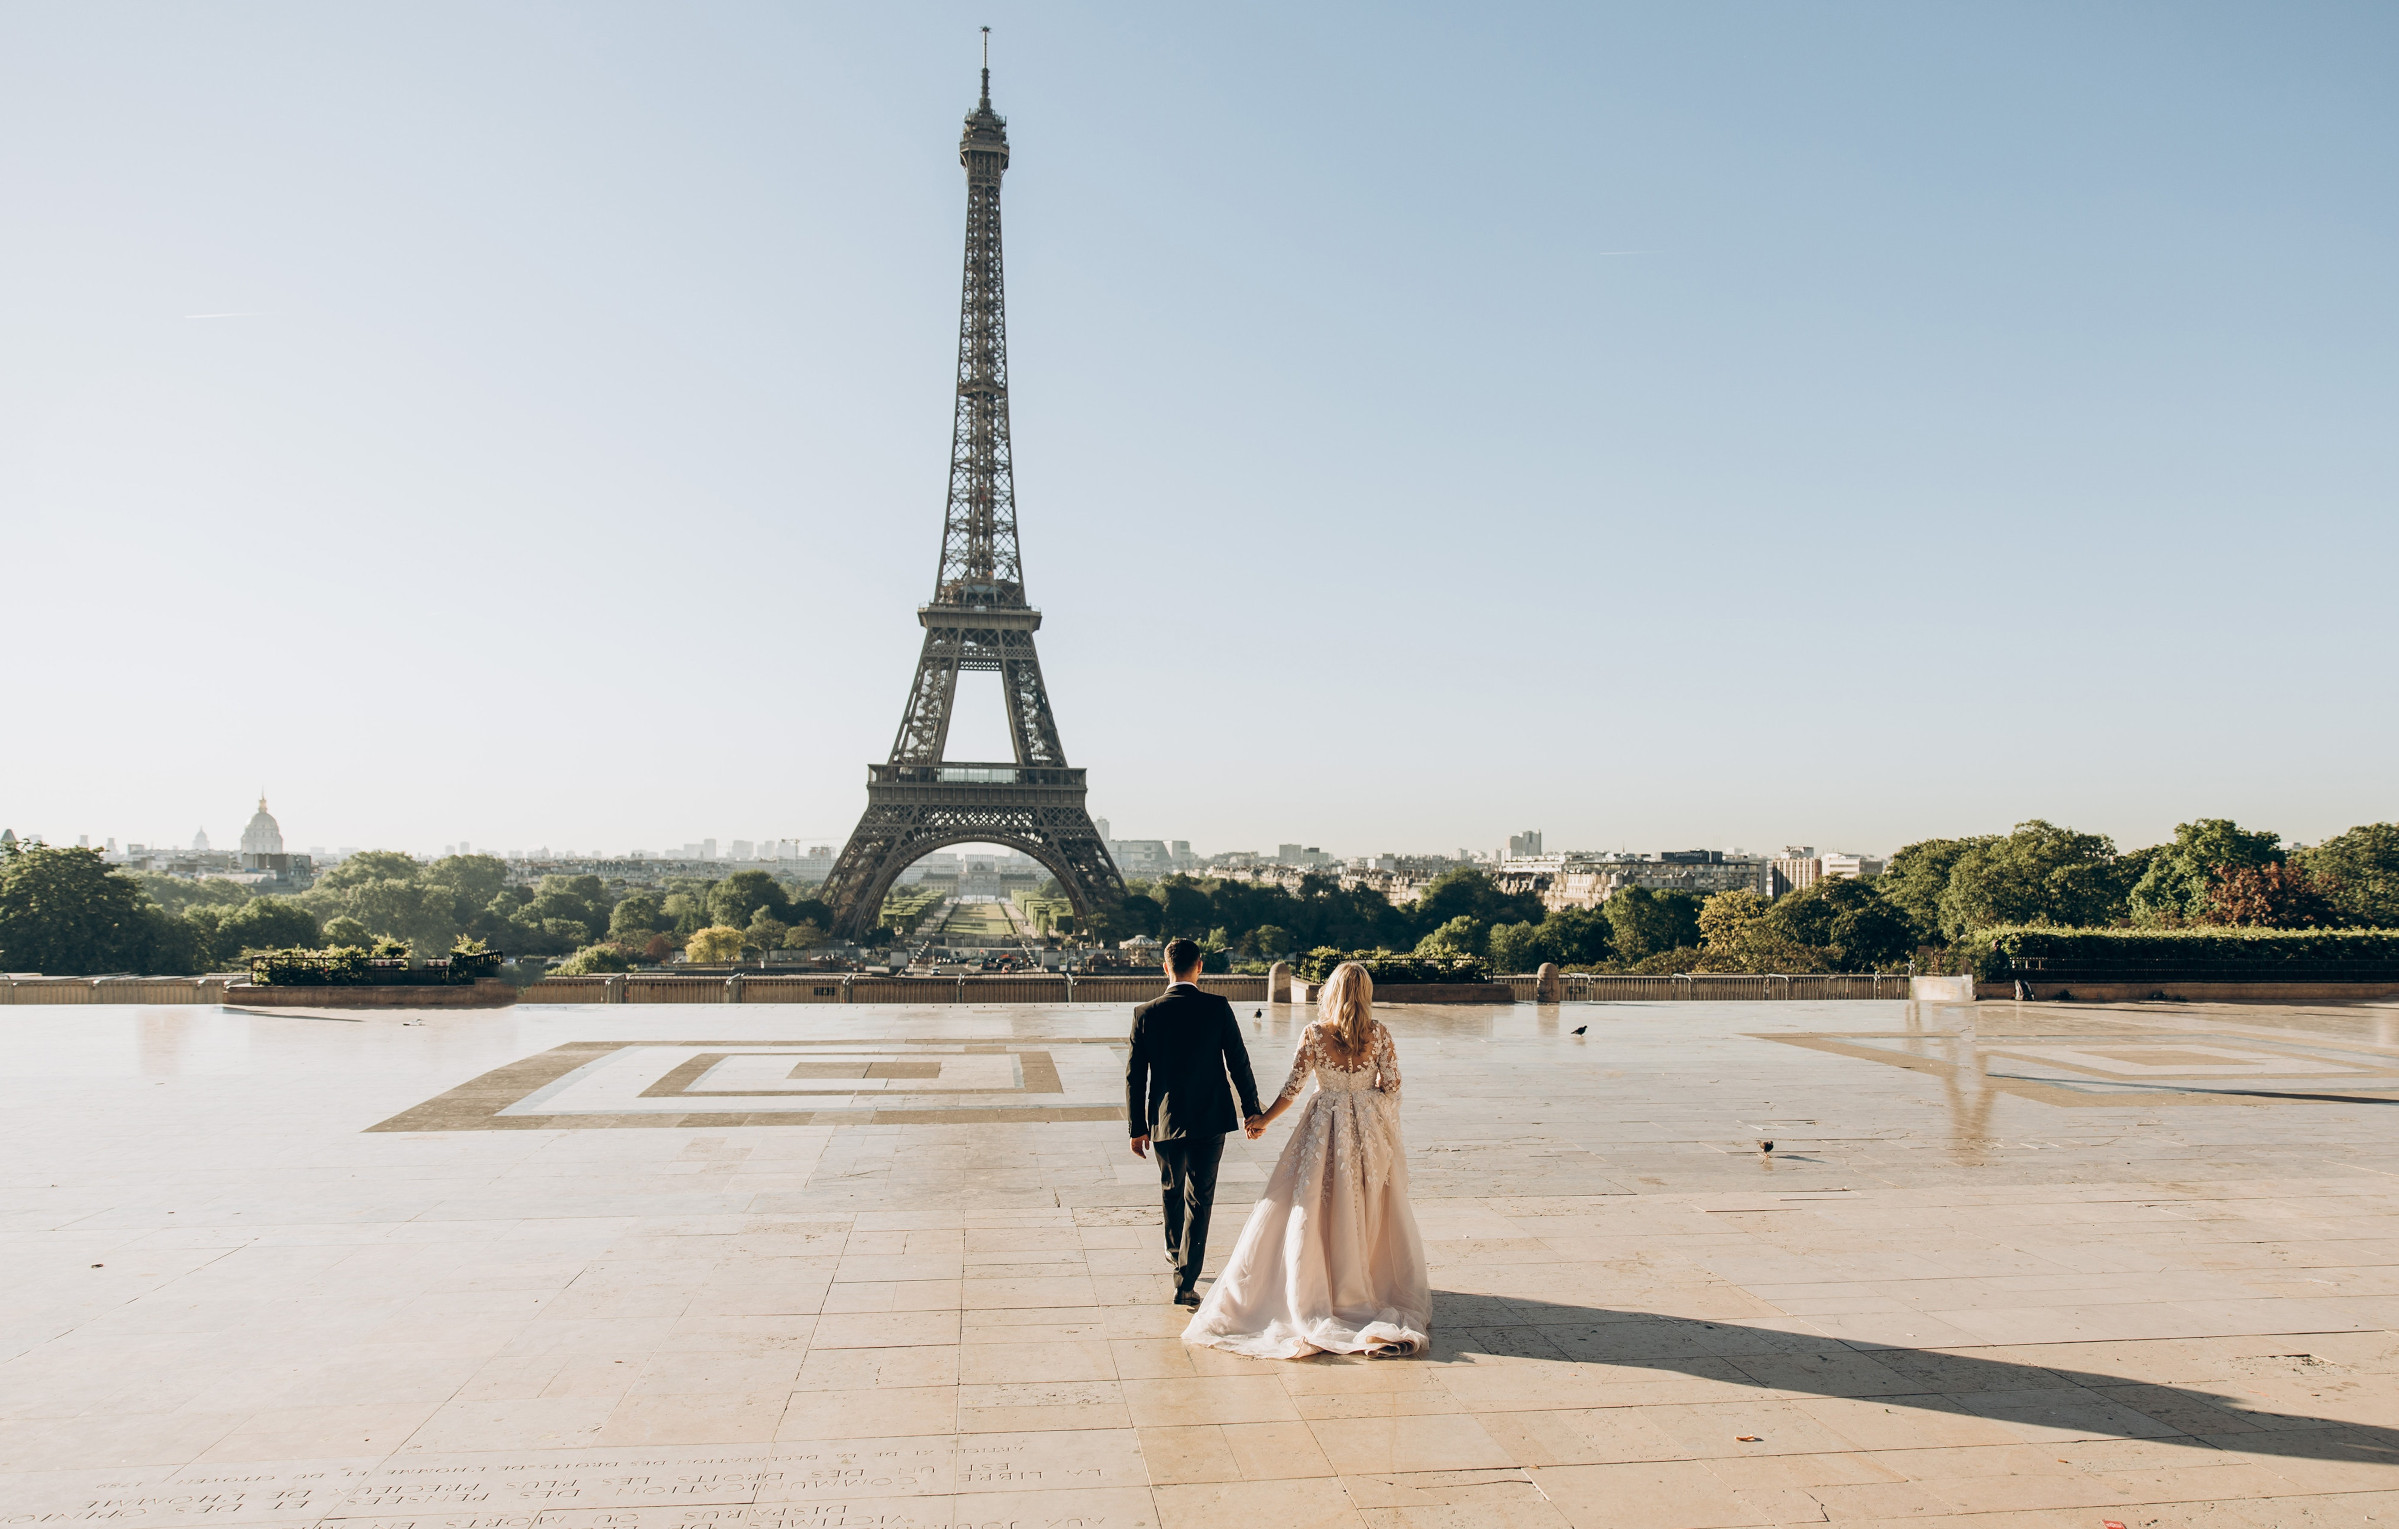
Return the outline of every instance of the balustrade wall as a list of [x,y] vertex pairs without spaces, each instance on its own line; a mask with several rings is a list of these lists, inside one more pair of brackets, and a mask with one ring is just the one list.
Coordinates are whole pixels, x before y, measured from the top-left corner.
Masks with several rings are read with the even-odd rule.
[[[1158,996],[1166,985],[1160,976],[978,975],[920,977],[843,974],[738,973],[723,977],[633,974],[544,978],[519,989],[520,1002],[548,1004],[669,1003],[839,1003],[860,1004],[1139,1003]],[[1737,1001],[1903,999],[1910,996],[1905,976],[1824,974],[1650,976],[1566,974],[1558,978],[1561,998],[1571,1001]],[[0,978],[0,1005],[95,1004],[122,1005],[215,1005],[227,1002],[227,978],[209,977]],[[1236,1003],[1262,1003],[1269,997],[1266,977],[1210,975],[1199,985]],[[1530,974],[1495,977],[1521,1002],[1536,1001],[1538,979]],[[1405,1002],[1405,988],[1386,987],[1387,1001]]]

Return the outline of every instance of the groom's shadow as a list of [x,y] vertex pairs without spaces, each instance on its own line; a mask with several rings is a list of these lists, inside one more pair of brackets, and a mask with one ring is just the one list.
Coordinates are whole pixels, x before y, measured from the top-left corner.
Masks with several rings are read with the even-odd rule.
[[[1435,1290],[1432,1346],[1417,1362],[1466,1366],[1497,1359],[1612,1366],[1622,1380],[1638,1382],[1641,1370],[1799,1395],[1870,1400],[1888,1407],[1973,1416],[2089,1437],[2111,1437],[2296,1458],[2388,1465],[2399,1464],[2399,1430],[2363,1423],[2258,1409],[2206,1390],[2056,1366],[2043,1366],[1955,1351],[1884,1346],[1712,1320]],[[2297,1371],[2325,1364],[2310,1354],[2288,1353],[2270,1358]],[[2306,1338],[2293,1338],[2289,1347],[2304,1350]]]

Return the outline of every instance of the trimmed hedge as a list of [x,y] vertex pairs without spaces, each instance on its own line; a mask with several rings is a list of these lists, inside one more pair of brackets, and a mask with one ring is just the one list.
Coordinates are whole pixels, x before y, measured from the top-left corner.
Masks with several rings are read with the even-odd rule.
[[1294,970],[1307,982],[1323,982],[1343,961],[1356,960],[1378,987],[1386,985],[1484,983],[1490,979],[1487,964],[1475,957],[1426,957],[1383,950],[1343,952],[1327,946],[1312,950],[1298,960]]
[[261,986],[402,986],[464,985],[496,972],[505,957],[480,941],[460,936],[449,957],[411,966],[407,945],[381,938],[374,947],[342,946],[318,949],[296,947],[254,953],[250,958],[251,981]]
[[2151,979],[2292,981],[2399,980],[2399,931],[2235,928],[2132,929],[2072,929],[2016,926],[1977,931],[1956,947],[1978,977],[1995,981],[2030,975],[2091,981]]

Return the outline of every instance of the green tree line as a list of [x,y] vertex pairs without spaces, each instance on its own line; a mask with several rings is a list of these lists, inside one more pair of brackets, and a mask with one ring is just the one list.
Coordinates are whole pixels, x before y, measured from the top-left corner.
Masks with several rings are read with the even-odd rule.
[[1460,867],[1437,880],[1417,903],[1397,908],[1367,889],[1343,889],[1331,877],[1306,877],[1294,891],[1277,885],[1175,876],[1131,887],[1119,906],[1101,910],[1091,926],[1104,939],[1187,936],[1201,942],[1215,970],[1258,969],[1273,959],[1322,948],[1476,956],[1496,971],[1529,972],[1545,962],[1592,971],[1869,971],[1901,968],[1922,946],[1944,947],[1979,929],[2009,924],[2072,927],[2399,927],[2399,824],[2364,824],[2315,846],[2286,845],[2278,834],[2216,818],[2180,824],[2172,842],[2120,853],[2109,838],[2031,819],[2003,835],[1919,841],[1899,850],[1880,877],[1826,881],[1771,901],[1748,889],[1707,896],[1629,887],[1596,909],[1546,910],[1535,895],[1503,893],[1482,871]]
[[532,887],[510,882],[505,861],[486,855],[454,855],[425,864],[401,852],[371,851],[349,857],[297,896],[255,896],[239,882],[190,880],[108,867],[97,851],[32,844],[0,844],[0,969],[75,975],[112,972],[191,973],[235,968],[251,952],[297,947],[368,946],[378,938],[400,940],[419,953],[444,953],[463,935],[516,956],[544,957],[601,948],[623,962],[663,960],[704,928],[730,927],[765,948],[817,943],[831,916],[825,906],[763,872],[670,881],[662,891],[611,891],[598,876],[548,876]]
[[[1748,890],[1712,896],[1628,888],[1595,909],[1548,910],[1535,895],[1506,892],[1476,868],[1453,869],[1406,907],[1328,876],[1306,876],[1294,887],[1178,875],[1136,885],[1090,918],[1084,933],[1110,943],[1137,936],[1198,939],[1213,970],[1261,969],[1272,960],[1321,949],[1474,956],[1499,971],[1530,971],[1542,963],[1599,971],[1860,971],[1897,968],[1922,946],[1946,946],[1991,926],[2399,928],[2399,824],[2366,824],[2310,847],[2220,818],[2179,824],[2172,842],[2119,853],[2110,839],[2033,819],[2002,835],[1917,841],[1899,850],[1880,877],[1828,882],[1769,901]],[[461,854],[426,863],[390,850],[353,855],[297,897],[253,896],[241,885],[111,869],[94,850],[0,843],[0,969],[68,974],[226,970],[250,951],[399,940],[430,954],[467,935],[516,956],[569,955],[585,971],[663,960],[707,931],[709,951],[808,947],[823,942],[831,912],[805,888],[757,871],[614,892],[597,876],[548,876],[532,887],[511,882],[501,859]]]

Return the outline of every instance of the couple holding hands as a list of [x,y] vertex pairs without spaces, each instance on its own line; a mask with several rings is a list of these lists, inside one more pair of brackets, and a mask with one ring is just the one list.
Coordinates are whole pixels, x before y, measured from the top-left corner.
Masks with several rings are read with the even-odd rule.
[[[1177,1304],[1196,1307],[1183,1339],[1261,1358],[1296,1358],[1323,1351],[1393,1357],[1418,1353],[1429,1340],[1430,1294],[1424,1251],[1408,1199],[1405,1157],[1398,1117],[1400,1076],[1392,1034],[1372,1014],[1372,981],[1359,963],[1344,962],[1323,985],[1318,1018],[1302,1032],[1287,1080],[1271,1108],[1260,1109],[1243,1033],[1229,1001],[1198,987],[1202,951],[1187,938],[1166,946],[1167,992],[1135,1010],[1127,1072],[1127,1114],[1133,1154],[1155,1158],[1162,1184],[1166,1256],[1175,1274]],[[1312,1077],[1315,1084],[1229,1259],[1203,1300],[1198,1291],[1224,1138],[1238,1125],[1254,1141],[1286,1113]]]

